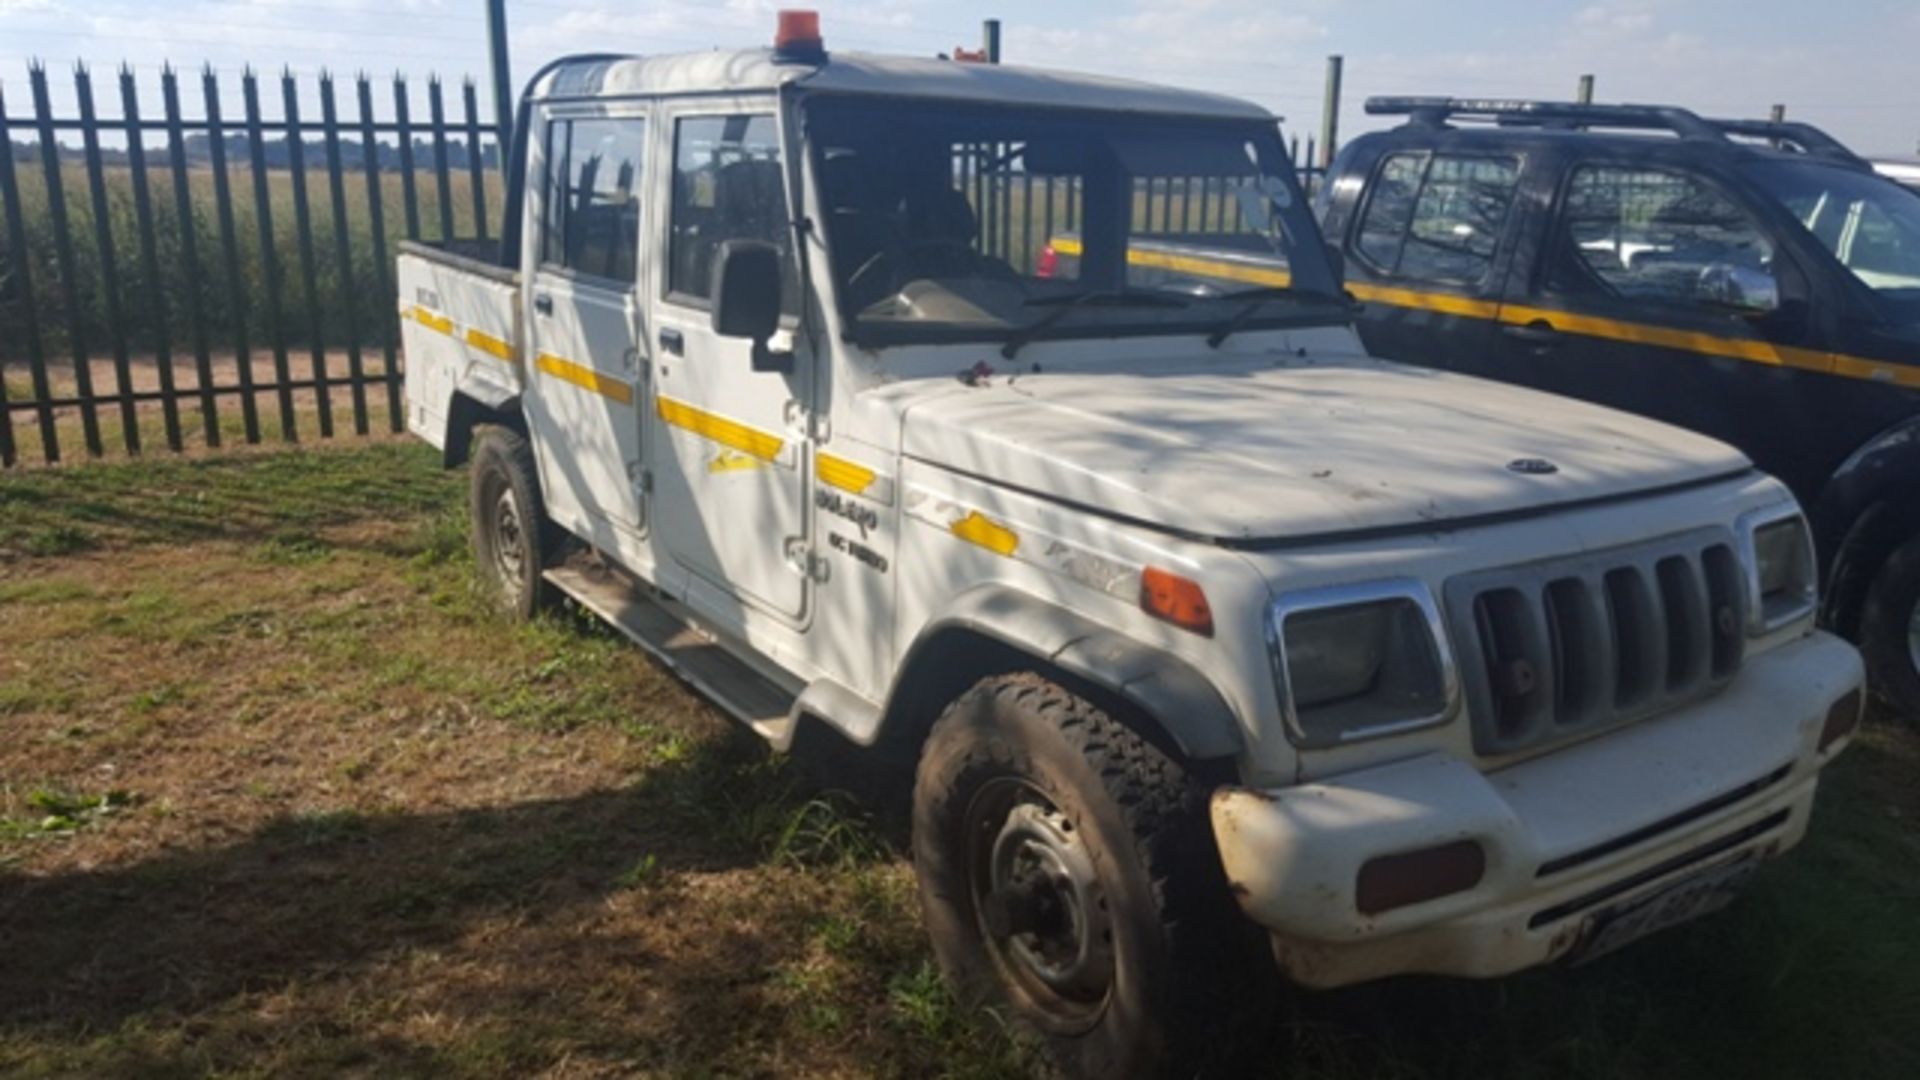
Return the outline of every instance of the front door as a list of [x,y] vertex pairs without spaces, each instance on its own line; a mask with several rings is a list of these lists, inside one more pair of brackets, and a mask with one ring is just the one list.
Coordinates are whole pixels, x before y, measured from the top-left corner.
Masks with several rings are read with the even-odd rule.
[[729,239],[765,240],[778,246],[786,258],[782,338],[790,338],[799,303],[781,138],[772,98],[692,103],[664,117],[659,144],[673,167],[663,172],[661,203],[669,207],[664,229],[655,230],[664,280],[649,290],[656,334],[652,448],[657,538],[669,555],[694,575],[689,601],[725,618],[743,612],[713,610],[715,606],[750,606],[794,622],[804,616],[808,564],[805,494],[807,356],[802,352],[792,373],[754,372],[749,341],[720,337],[710,329],[713,275],[720,246]]
[[1388,154],[1379,164],[1347,243],[1348,287],[1364,304],[1359,325],[1369,352],[1375,356],[1489,376],[1500,290],[1496,256],[1503,250],[1521,167],[1514,157],[1404,151]]
[[553,515],[587,533],[600,547],[619,549],[619,532],[639,533],[645,526],[645,502],[641,484],[644,444],[640,380],[647,355],[640,306],[639,250],[647,123],[644,115],[552,114],[532,175],[544,177],[534,237],[538,254],[530,281],[528,323],[532,352],[526,410],[549,453],[541,455],[542,481]]
[[1595,158],[1575,164],[1561,184],[1538,270],[1519,286],[1503,311],[1505,363],[1540,388],[1636,412],[1715,436],[1745,450],[1765,468],[1787,472],[1790,463],[1764,451],[1818,446],[1832,420],[1792,406],[1827,383],[1828,354],[1815,349],[1807,280],[1773,236],[1724,188],[1700,173]]

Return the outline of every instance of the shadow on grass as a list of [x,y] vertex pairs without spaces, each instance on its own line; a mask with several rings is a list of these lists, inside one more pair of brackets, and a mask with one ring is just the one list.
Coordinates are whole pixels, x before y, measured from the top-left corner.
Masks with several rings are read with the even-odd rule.
[[[820,899],[782,890],[780,882],[837,878],[857,894],[864,871],[885,866],[885,849],[850,804],[821,790],[808,768],[769,755],[751,735],[736,734],[695,744],[626,787],[500,808],[389,816],[342,811],[282,817],[227,847],[164,854],[130,865],[37,879],[0,874],[0,1069],[10,1043],[65,1071],[100,1033],[126,1029],[218,1029],[231,1041],[235,1026],[274,1028],[236,1000],[364,979],[362,994],[380,995],[379,970],[427,954],[447,973],[433,976],[423,1008],[526,1029],[525,1044],[496,1049],[479,1071],[539,1064],[564,1046],[622,1045],[644,1057],[699,1061],[728,1053],[759,1024],[764,1045],[779,1044],[768,1000],[770,971],[805,949]],[[393,1067],[427,1063],[437,1052],[355,1027],[331,1033],[325,1063],[332,1067],[366,1056]],[[897,975],[918,965],[917,926],[897,903],[881,926],[862,929],[881,943],[867,959]],[[642,980],[621,990],[645,1005],[639,1036],[623,1019],[594,1028],[595,1004],[625,977]],[[114,1069],[133,1068],[145,1042],[116,1049],[105,1059]],[[609,919],[616,895],[641,905],[641,914]],[[477,947],[483,965],[521,954],[482,977],[468,975]],[[170,1063],[248,1065],[246,1052],[220,1062],[190,1056]],[[310,1016],[283,1017],[277,1035],[316,1024]],[[731,888],[731,896],[684,895],[681,882],[689,889]],[[735,880],[720,872],[756,867],[761,871]]]
[[[222,849],[163,854],[131,866],[38,879],[0,877],[0,1037],[73,1048],[130,1023],[220,1035],[228,1057],[187,1061],[255,1067],[257,1046],[298,1030],[327,1029],[322,1048],[271,1065],[437,1071],[519,1071],[602,1052],[623,1066],[760,1071],[952,1072],[974,1052],[995,1076],[1009,1058],[958,1026],[936,1043],[838,1015],[889,995],[888,975],[925,967],[915,919],[898,908],[822,908],[806,881],[887,863],[884,846],[821,793],[818,769],[846,766],[829,752],[796,767],[741,735],[698,744],[626,787],[496,809],[388,816],[335,813],[283,818]],[[1294,993],[1277,1016],[1239,1027],[1237,1061],[1270,1063],[1274,1074],[1313,1077],[1913,1076],[1920,1063],[1920,931],[1915,931],[1911,824],[1888,814],[1906,758],[1870,741],[1837,766],[1810,840],[1729,913],[1657,937],[1587,968],[1547,970],[1487,983],[1407,978],[1335,993]],[[346,981],[376,1000],[393,992],[380,973],[421,954],[446,970],[408,1008],[476,1019],[476,1031],[441,1041],[410,1039],[337,1010],[294,1018],[234,998]],[[782,988],[807,987],[819,969],[795,962],[823,917],[863,948],[864,981],[792,1007]],[[807,873],[759,878],[732,898],[676,891],[682,876],[789,863]],[[111,1059],[119,1069],[182,1064],[144,1044]],[[640,914],[609,927],[604,909],[635,889],[648,895]],[[476,948],[494,968],[471,973]]]

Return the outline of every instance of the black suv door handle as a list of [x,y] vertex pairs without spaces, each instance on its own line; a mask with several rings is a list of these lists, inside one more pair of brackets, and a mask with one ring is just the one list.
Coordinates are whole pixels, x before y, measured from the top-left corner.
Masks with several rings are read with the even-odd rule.
[[668,328],[664,328],[659,331],[658,340],[662,350],[671,355],[680,356],[684,355],[684,336],[680,330]]
[[1543,349],[1555,347],[1562,343],[1564,335],[1544,320],[1536,320],[1526,324],[1506,324],[1501,327],[1501,331],[1504,335],[1535,348]]
[[553,309],[553,302],[550,295],[542,293],[536,295],[533,302],[536,312],[543,316],[551,316]]

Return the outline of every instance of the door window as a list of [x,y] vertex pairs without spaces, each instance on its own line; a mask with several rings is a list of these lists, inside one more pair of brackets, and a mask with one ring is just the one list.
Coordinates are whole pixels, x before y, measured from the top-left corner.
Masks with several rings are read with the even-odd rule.
[[760,240],[776,245],[783,257],[782,311],[792,316],[798,312],[798,282],[793,260],[791,230],[778,133],[773,116],[764,113],[684,118],[676,123],[668,291],[677,298],[703,305],[710,299],[712,271],[721,243],[736,239]]
[[1381,274],[1427,281],[1472,285],[1484,280],[1491,268],[1494,251],[1517,187],[1520,166],[1516,159],[1446,155],[1402,154],[1390,156],[1381,167],[1359,228],[1357,253]]
[[542,259],[545,265],[629,288],[636,280],[645,121],[640,118],[555,119],[548,126],[546,191]]
[[1578,168],[1570,179],[1561,212],[1547,283],[1549,290],[1575,297],[1601,297],[1689,306],[1770,308],[1777,303],[1773,245],[1753,220],[1731,200],[1699,178],[1660,170],[1591,165]]

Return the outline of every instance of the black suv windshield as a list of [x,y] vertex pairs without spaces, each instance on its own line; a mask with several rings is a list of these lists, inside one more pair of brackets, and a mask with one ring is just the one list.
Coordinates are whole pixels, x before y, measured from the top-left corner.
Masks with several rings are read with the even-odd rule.
[[[1273,122],[1229,121],[903,100],[819,97],[804,105],[839,307],[857,339],[871,346],[916,341],[1001,341],[1012,350],[1034,339],[1161,333],[1210,333],[1231,317],[1240,328],[1348,321],[1317,232]],[[1257,263],[1267,288],[1250,314],[1248,297],[1184,269],[1179,251]]]
[[1893,323],[1920,327],[1920,194],[1875,175],[1825,164],[1768,162],[1749,166],[1749,175],[1788,209],[1837,260],[1874,293],[1885,316]]

